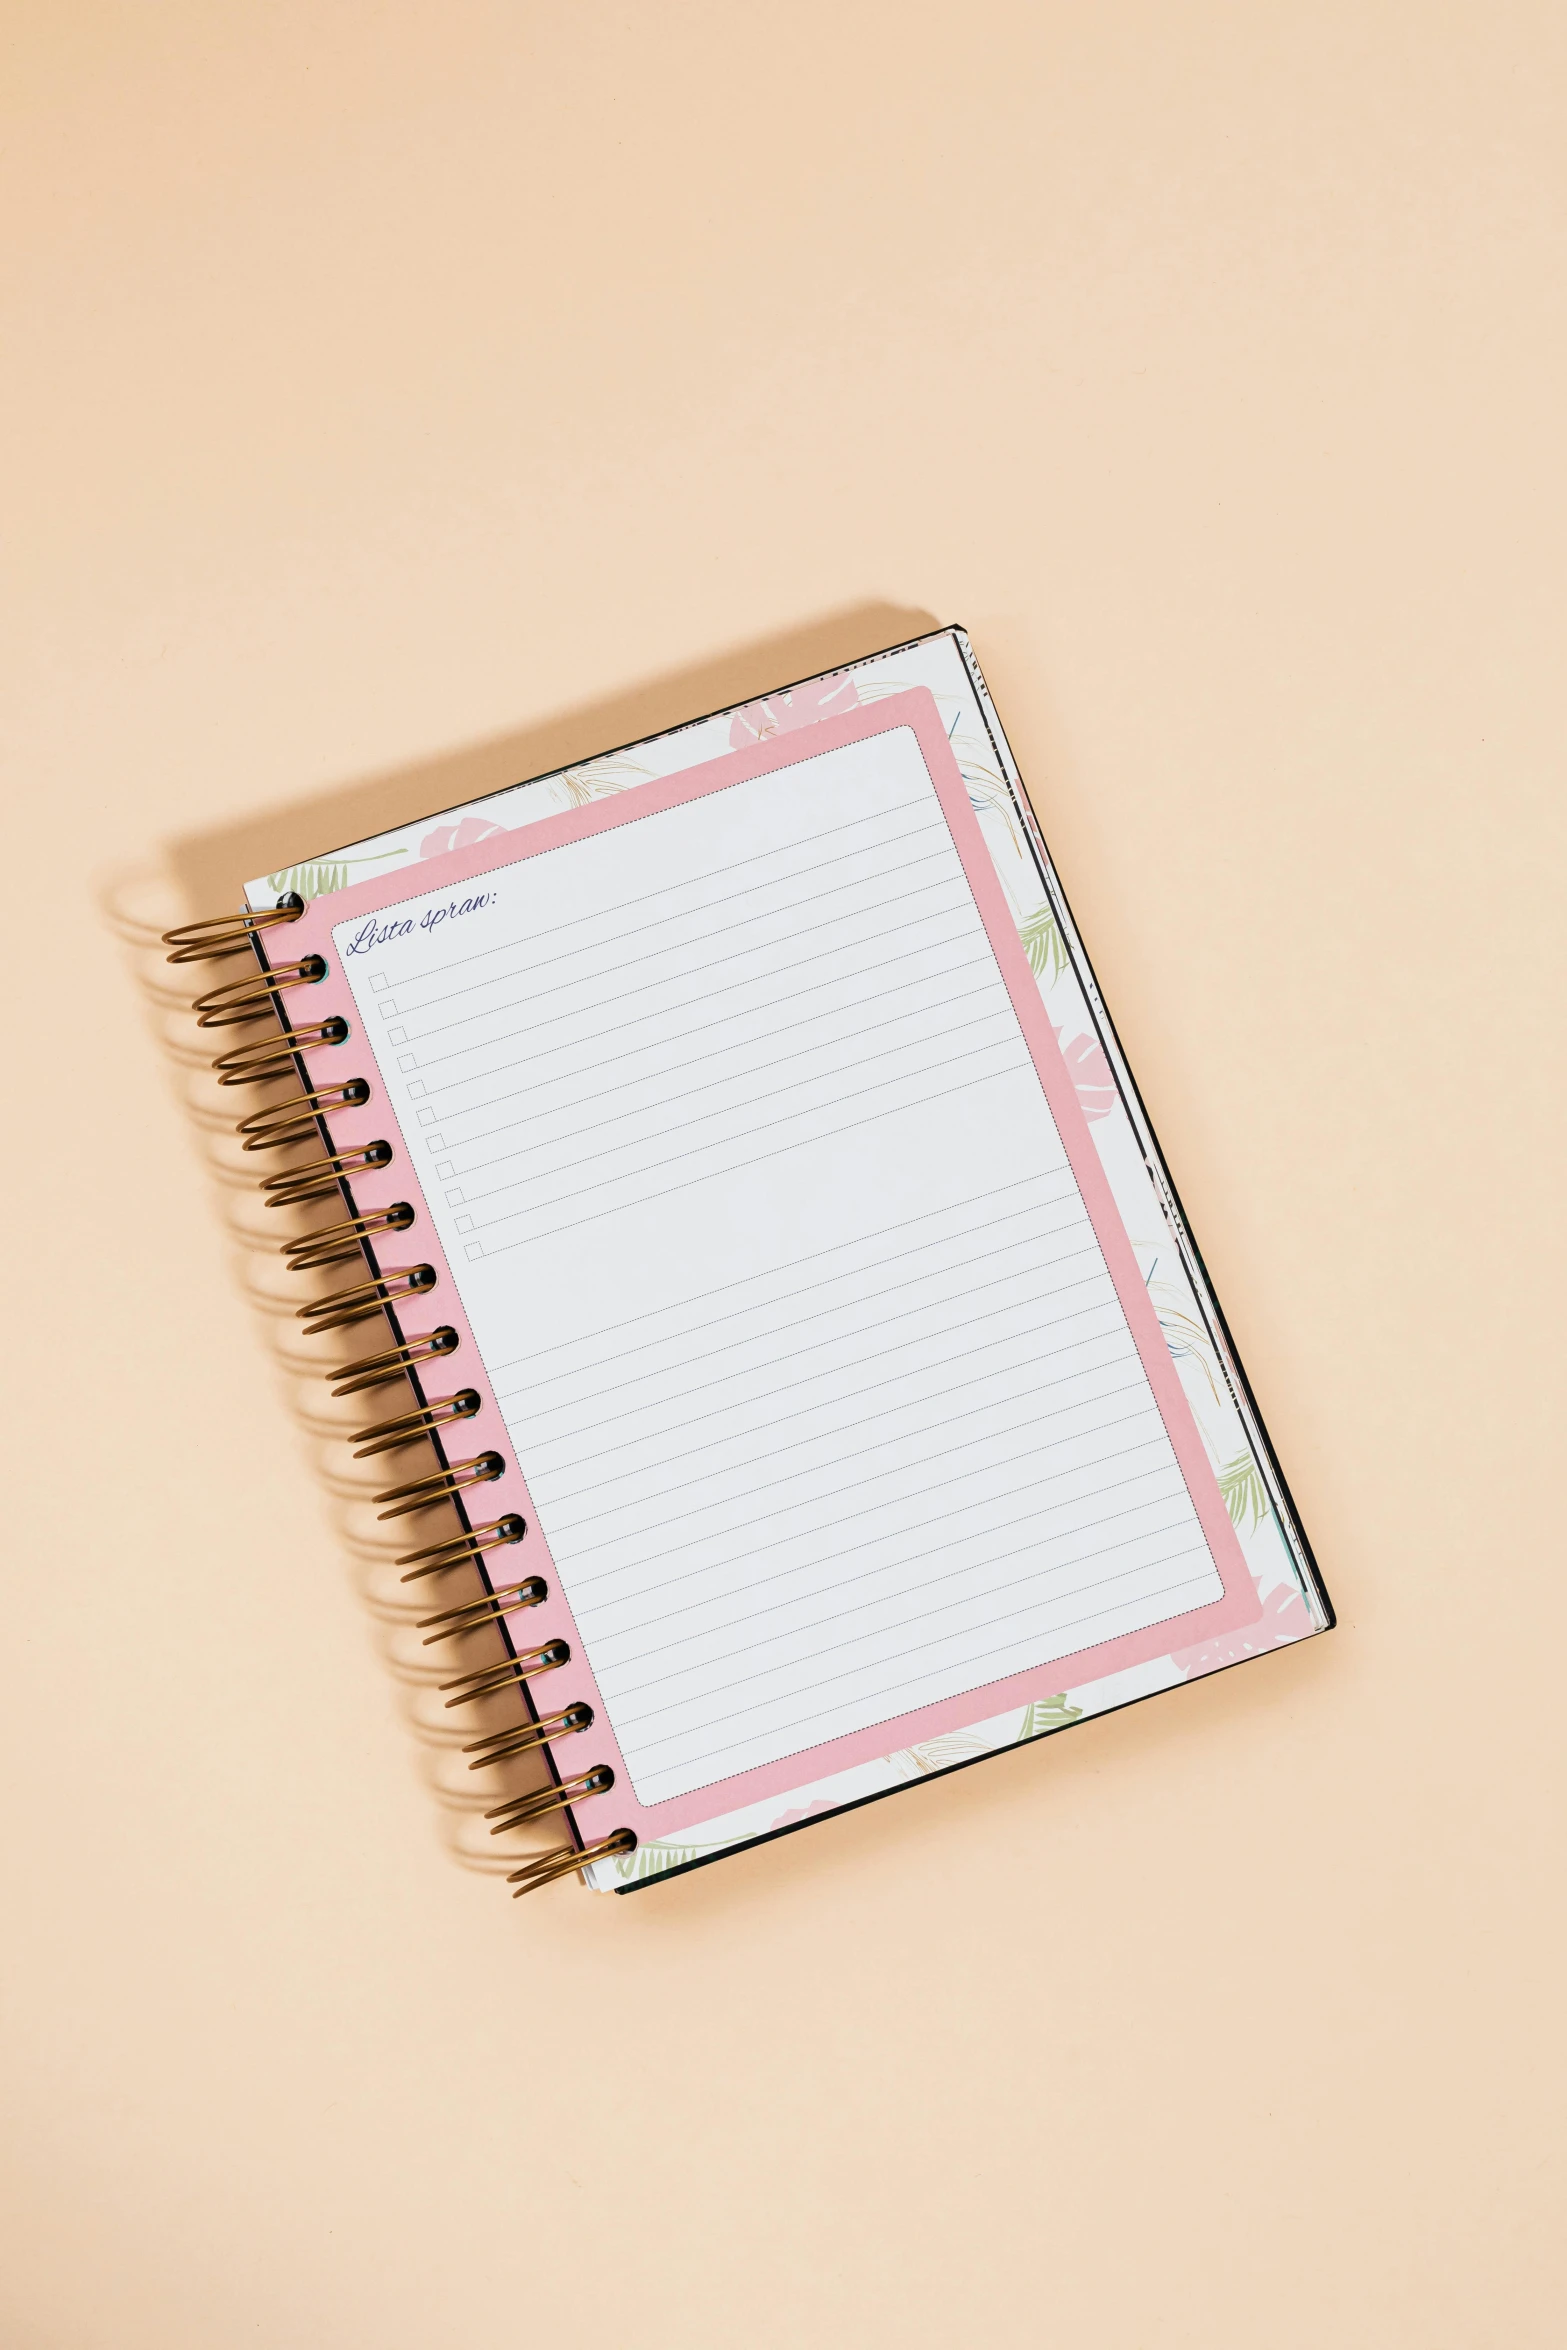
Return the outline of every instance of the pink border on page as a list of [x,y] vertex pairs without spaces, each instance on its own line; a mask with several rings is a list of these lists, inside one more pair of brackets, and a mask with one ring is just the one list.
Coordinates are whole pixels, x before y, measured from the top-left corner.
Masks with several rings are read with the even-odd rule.
[[[623,1825],[652,1840],[1059,1692],[1068,1660],[1074,1687],[1257,1621],[1261,1604],[1162,1333],[933,698],[923,686],[509,832],[318,899],[286,934],[288,959],[316,952],[328,962],[327,979],[288,1001],[299,1024],[341,1013],[355,1032],[348,1047],[319,1049],[311,1057],[314,1082],[364,1072],[336,1053],[357,1054],[358,1013],[330,933],[339,925],[412,899],[451,889],[594,835],[880,734],[908,728],[918,742],[1223,1587],[1223,1598],[1192,1611],[726,1778],[647,1808],[639,1803],[520,1469],[509,1462],[511,1446],[462,1307],[457,1282],[432,1229],[394,1243],[398,1262],[431,1262],[441,1278],[428,1320],[450,1322],[463,1340],[458,1383],[479,1388],[485,1406],[448,1447],[449,1457],[505,1447],[507,1474],[468,1495],[475,1522],[518,1511],[529,1521],[526,1544],[487,1555],[500,1582],[541,1571],[549,1580],[549,1599],[512,1623],[520,1649],[567,1638],[572,1662],[531,1685],[541,1716],[585,1700],[595,1708],[593,1729],[554,1748],[563,1778],[608,1759],[617,1773],[613,1790],[572,1806],[586,1844]],[[389,1169],[351,1179],[360,1212],[392,1204],[419,1182],[406,1138]],[[334,1147],[345,1152],[384,1135],[390,1110],[373,1096],[367,1107],[330,1114]],[[392,1271],[392,1249],[381,1249],[382,1270]]]

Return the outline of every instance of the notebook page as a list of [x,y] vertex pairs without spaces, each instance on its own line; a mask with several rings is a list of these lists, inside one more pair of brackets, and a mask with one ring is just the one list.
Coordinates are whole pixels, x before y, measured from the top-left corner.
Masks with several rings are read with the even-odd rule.
[[418,896],[332,932],[639,1802],[649,1807],[1220,1600],[1224,1592],[914,734],[900,725],[494,869],[453,914],[448,893]]

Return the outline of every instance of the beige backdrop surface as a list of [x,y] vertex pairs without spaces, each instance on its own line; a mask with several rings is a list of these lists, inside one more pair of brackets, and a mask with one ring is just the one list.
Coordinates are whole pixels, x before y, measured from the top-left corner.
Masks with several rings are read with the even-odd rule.
[[[716,5],[716,0],[7,6],[3,31],[6,1315],[5,2014],[0,2338],[18,2350],[575,2343],[582,2350],[1097,2343],[1104,2350],[1526,2350],[1561,2341],[1563,1711],[1561,1013],[1567,16],[1552,4]],[[343,809],[409,813],[891,639],[930,616],[972,629],[1342,1615],[1336,1635],[624,1902],[563,1888],[522,1904],[457,1855],[449,1804],[278,1371],[125,927],[182,889],[229,899],[255,842],[294,856],[337,844]]]

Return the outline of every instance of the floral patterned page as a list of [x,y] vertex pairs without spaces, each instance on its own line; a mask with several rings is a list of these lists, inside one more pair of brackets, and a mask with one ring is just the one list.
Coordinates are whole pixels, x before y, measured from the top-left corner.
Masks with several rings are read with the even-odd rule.
[[1249,1625],[829,1775],[789,1794],[700,1822],[583,1873],[596,1890],[617,1891],[1075,1722],[1326,1628],[1333,1618],[1152,1136],[974,655],[962,630],[947,629],[748,704],[249,883],[246,902],[266,906],[287,889],[314,900],[374,876],[396,874],[417,891],[419,864],[602,797],[924,685],[932,693],[988,851],[1157,1317],[1261,1603],[1261,1616]]

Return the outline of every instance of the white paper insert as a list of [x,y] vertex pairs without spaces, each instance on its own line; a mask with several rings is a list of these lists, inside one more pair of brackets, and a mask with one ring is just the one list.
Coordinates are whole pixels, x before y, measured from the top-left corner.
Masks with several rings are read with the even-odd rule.
[[452,893],[425,893],[332,933],[641,1804],[657,1803],[1215,1601],[1223,1592],[912,730],[901,727],[494,870],[468,890],[488,903],[423,927]]

